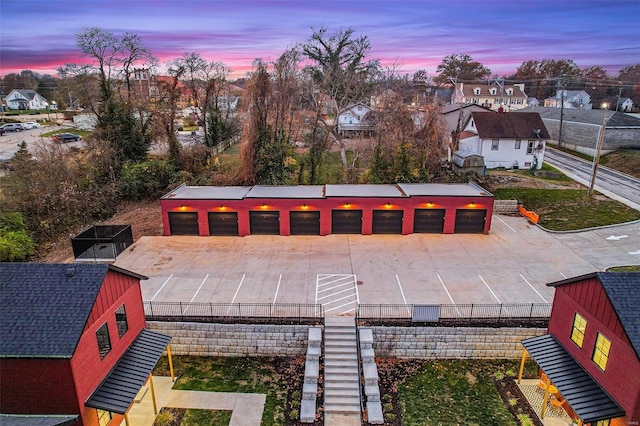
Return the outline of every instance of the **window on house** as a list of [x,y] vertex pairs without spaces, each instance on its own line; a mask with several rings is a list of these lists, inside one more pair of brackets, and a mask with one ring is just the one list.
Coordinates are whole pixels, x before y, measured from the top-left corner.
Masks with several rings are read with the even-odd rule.
[[496,93],[496,89],[494,88],[493,87],[490,91],[491,95],[495,95]]
[[111,350],[111,345],[109,335],[108,326],[106,322],[97,330],[96,334],[99,352],[102,360]]
[[128,327],[126,313],[124,304],[123,304],[116,310],[115,314],[119,337],[121,337],[125,334],[128,329]]
[[491,146],[491,150],[496,150],[496,152],[499,148],[499,140],[497,139],[493,139],[492,142]]
[[475,87],[474,92],[475,95],[479,95],[480,93],[480,88],[476,88]]
[[535,141],[531,140],[529,140],[527,146],[527,154],[532,154],[533,152]]
[[97,414],[100,426],[105,426],[109,424],[113,417],[113,413],[108,411],[97,409]]
[[611,424],[611,420],[609,419],[604,420],[598,421],[594,423],[594,426],[610,426]]
[[525,170],[526,168],[530,168],[531,166],[531,162],[525,162],[524,165]]
[[581,348],[582,347],[587,323],[586,319],[577,313],[575,313],[571,336],[571,340],[575,343]]
[[523,100],[521,99],[517,99],[517,104],[522,104],[523,102]]
[[608,358],[610,350],[611,343],[605,336],[598,332],[596,340],[593,354],[592,359],[603,371],[605,371]]
[[521,140],[517,139],[516,141],[515,139],[515,149],[517,150],[521,149]]

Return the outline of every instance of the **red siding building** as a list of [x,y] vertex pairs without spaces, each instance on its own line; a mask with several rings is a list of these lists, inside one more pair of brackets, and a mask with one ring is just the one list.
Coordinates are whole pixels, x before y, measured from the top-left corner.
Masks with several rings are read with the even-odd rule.
[[[593,425],[636,425],[640,423],[640,316],[637,311],[640,304],[640,273],[613,273],[599,272],[548,284],[556,289],[547,335],[525,340],[523,344],[527,350],[566,400],[571,410],[582,420]],[[574,374],[578,374],[583,377],[579,380]],[[571,359],[575,365],[571,371]],[[589,392],[584,390],[590,386]],[[591,386],[591,382],[598,386]]]
[[[0,265],[0,391],[0,424],[19,423],[24,416],[43,416],[59,420],[59,424],[88,425],[107,425],[111,420],[122,421],[137,392],[147,380],[153,367],[169,343],[170,337],[146,330],[140,283],[144,276],[107,264],[66,264],[6,263]],[[145,363],[152,366],[126,384],[114,378],[118,372],[128,368],[122,363],[125,358],[139,366]],[[116,402],[112,393],[115,389],[124,397]],[[138,354],[139,349],[145,349],[149,352],[141,358]]]
[[476,184],[464,184],[341,185],[287,186],[219,187],[191,187],[183,185],[162,197],[160,201],[165,235],[230,235],[243,236],[255,234],[288,235],[368,234],[454,233],[480,233],[485,234],[489,233],[493,207],[494,196]]

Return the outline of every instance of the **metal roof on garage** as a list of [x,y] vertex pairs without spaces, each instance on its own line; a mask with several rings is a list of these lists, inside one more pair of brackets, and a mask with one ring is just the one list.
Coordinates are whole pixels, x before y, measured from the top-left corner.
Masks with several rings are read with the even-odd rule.
[[399,183],[398,186],[407,196],[464,196],[462,197],[492,196],[492,194],[481,187],[473,183],[465,184],[435,184],[413,183]]
[[597,383],[551,334],[526,339],[521,342],[529,354],[548,377],[551,382],[558,390],[574,411],[584,423],[591,423],[602,420],[611,419],[624,416],[625,412]]
[[182,185],[160,198],[162,199],[176,199],[191,200],[200,199],[235,200],[242,200],[245,196],[252,188],[251,186],[190,186]]
[[325,187],[325,193],[326,197],[405,197],[405,196],[396,185],[388,184],[351,184],[339,185],[327,184]]
[[138,336],[113,369],[85,404],[86,406],[121,414],[125,414],[139,391],[144,384],[169,343],[171,341],[171,337],[144,329]]
[[324,198],[324,185],[311,185],[289,186],[268,186],[255,186],[246,194],[245,198],[276,198],[311,199]]

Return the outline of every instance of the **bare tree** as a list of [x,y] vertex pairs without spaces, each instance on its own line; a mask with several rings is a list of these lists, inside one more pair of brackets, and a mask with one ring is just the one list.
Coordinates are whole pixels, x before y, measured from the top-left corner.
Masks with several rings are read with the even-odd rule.
[[143,44],[141,39],[138,34],[126,32],[119,41],[117,48],[118,48],[119,60],[121,64],[121,70],[126,88],[127,102],[131,101],[132,80],[131,78],[135,67],[141,67],[148,70],[152,70],[157,62],[157,60]]
[[111,86],[112,74],[118,63],[119,41],[113,33],[102,30],[96,27],[86,28],[83,32],[76,34],[76,44],[81,50],[83,56],[91,58],[97,62],[95,66],[100,76],[100,93],[103,101],[110,99],[113,93]]
[[327,108],[330,115],[317,114],[318,121],[332,140],[340,145],[341,157],[344,169],[348,170],[350,166],[347,161],[346,148],[337,126],[338,116],[348,108],[354,102],[365,100],[371,91],[371,79],[377,72],[379,68],[379,61],[365,59],[371,47],[367,36],[355,37],[353,28],[343,29],[329,35],[327,28],[323,27],[318,30],[313,30],[313,34],[307,42],[300,47],[303,54],[310,62],[305,70],[309,75],[315,86],[312,91],[315,101],[316,108]]

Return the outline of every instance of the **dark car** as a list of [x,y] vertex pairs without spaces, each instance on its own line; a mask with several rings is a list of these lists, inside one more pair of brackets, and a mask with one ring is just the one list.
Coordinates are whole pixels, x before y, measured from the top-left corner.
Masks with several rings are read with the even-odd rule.
[[60,134],[56,134],[52,135],[52,139],[54,142],[63,143],[77,141],[81,140],[81,136],[70,133],[58,133]]
[[14,132],[25,130],[21,123],[8,123],[1,126],[0,127],[1,128],[8,132],[12,131],[16,131]]

